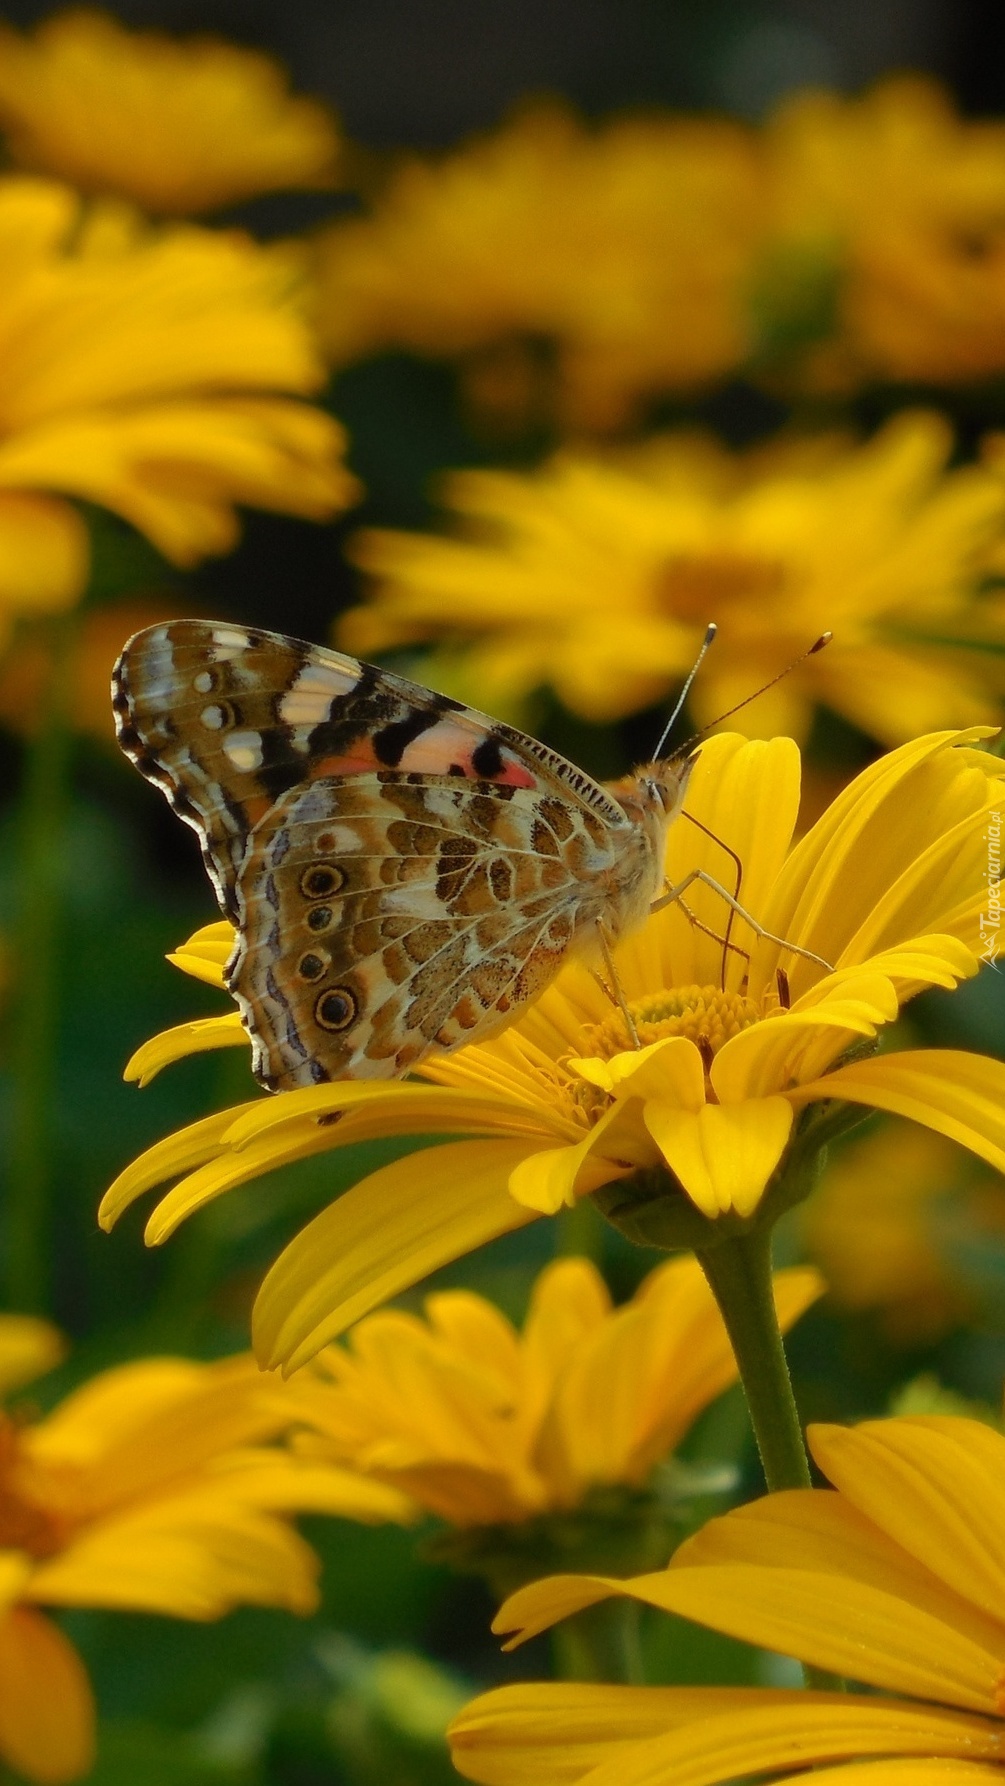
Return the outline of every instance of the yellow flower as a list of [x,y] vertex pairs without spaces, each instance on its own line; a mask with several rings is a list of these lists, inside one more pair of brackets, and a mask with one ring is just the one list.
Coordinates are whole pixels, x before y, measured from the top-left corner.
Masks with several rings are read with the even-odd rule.
[[[729,951],[721,943],[726,911],[718,894],[699,883],[686,896],[698,929],[676,903],[655,915],[616,952],[618,975],[641,1045],[634,1048],[623,1019],[584,964],[569,963],[537,1002],[497,1039],[424,1064],[421,1083],[334,1083],[221,1111],[158,1145],[124,1171],[103,1200],[100,1220],[108,1227],[141,1192],[177,1178],[148,1221],[147,1240],[159,1244],[191,1212],[231,1187],[294,1159],[389,1134],[467,1137],[421,1151],[375,1172],[314,1219],[279,1257],[262,1286],[256,1309],[256,1346],[263,1363],[294,1368],[370,1309],[472,1247],[604,1187],[609,1211],[632,1221],[639,1174],[673,1173],[679,1188],[662,1201],[703,1234],[751,1221],[788,1153],[813,1141],[815,1104],[889,1109],[953,1138],[1002,1170],[1005,1165],[1005,1064],[961,1051],[921,1050],[869,1058],[875,1039],[903,1002],[927,984],[949,985],[976,971],[977,917],[986,896],[985,815],[1005,800],[997,759],[970,747],[979,730],[917,739],[866,769],[791,850],[799,793],[799,753],[791,741],[753,742],[722,734],[700,749],[685,808],[722,843],[682,819],[670,829],[666,875],[674,885],[693,869],[730,876],[726,843],[743,863],[740,897],[751,916],[774,935],[833,964],[833,971],[775,942],[756,939],[745,919],[734,917]],[[145,1045],[126,1071],[143,1079],[183,1053],[240,1042],[244,1035],[234,1014],[185,1026]],[[222,924],[195,939],[181,962],[219,985],[229,929]]]
[[497,132],[468,145],[438,164],[409,159],[394,173],[371,218],[333,226],[319,242],[320,328],[334,364],[395,346],[433,355],[467,355],[515,338],[550,341],[557,359],[553,403],[568,424],[605,427],[621,422],[651,391],[699,385],[718,378],[746,356],[749,343],[742,282],[762,221],[753,135],[734,124],[673,118],[628,119],[590,130],[554,105],[527,110]]
[[[809,358],[810,377],[830,383],[874,378],[944,382],[998,374],[1005,366],[1005,124],[961,120],[941,87],[918,76],[888,80],[857,100],[825,92],[804,94],[782,106],[767,128],[765,145],[774,210],[772,259],[781,275],[796,261],[833,269],[837,338]],[[771,262],[761,275],[770,312]]]
[[[316,1605],[317,1558],[289,1523],[289,1514],[304,1509],[372,1521],[410,1518],[408,1503],[394,1491],[324,1463],[312,1463],[268,1443],[292,1423],[293,1406],[246,1356],[205,1364],[165,1356],[122,1365],[98,1374],[34,1424],[0,1413],[0,1759],[35,1781],[61,1783],[87,1771],[92,1760],[94,1708],[86,1669],[68,1638],[37,1607],[89,1607],[152,1612],[193,1620],[215,1620],[240,1604],[279,1606],[304,1615]],[[0,1384],[7,1390],[52,1367],[63,1348],[48,1323],[3,1315],[0,1319]]]
[[31,169],[55,175],[90,193],[123,195],[151,212],[181,214],[204,211],[274,189],[331,186],[339,144],[334,120],[322,104],[291,95],[281,69],[265,55],[206,37],[179,41],[155,32],[131,32],[106,13],[75,8],[45,20],[30,35],[0,26],[0,125],[16,162]]
[[[851,1142],[831,1163],[819,1189],[802,1211],[801,1230],[809,1254],[822,1265],[834,1301],[844,1309],[876,1312],[891,1339],[908,1344],[928,1341],[969,1318],[979,1317],[1005,1237],[1005,1188],[1000,1177],[978,1166],[946,1140],[898,1122],[886,1125],[861,1141]],[[990,1276],[982,1283],[982,1265]]]
[[936,1416],[870,1421],[854,1429],[810,1427],[810,1449],[834,1490],[799,1490],[773,1495],[713,1521],[677,1551],[668,1570],[624,1581],[566,1575],[520,1590],[500,1612],[496,1627],[526,1635],[613,1593],[626,1595],[879,1689],[885,1696],[765,1690],[523,1686],[503,1689],[473,1702],[453,1725],[454,1760],[466,1777],[500,1786],[542,1779],[544,1763],[563,1759],[561,1778],[597,1786],[638,1786],[655,1780],[702,1786],[754,1775],[853,1786],[973,1786],[999,1779],[1005,1740],[1003,1523],[1005,1519],[1005,1438],[975,1420]]
[[0,303],[0,621],[13,612],[59,609],[80,596],[88,571],[84,523],[71,504],[46,493],[54,491],[102,504],[135,525],[171,560],[184,566],[231,547],[239,534],[235,505],[248,504],[321,519],[354,498],[357,486],[342,464],[343,433],[322,411],[294,399],[319,387],[324,375],[299,305],[299,259],[288,249],[263,249],[239,233],[221,234],[181,225],[153,231],[117,204],[85,207],[69,188],[25,177],[0,178],[0,247],[5,271]]
[[[449,1291],[427,1298],[425,1320],[400,1311],[374,1313],[351,1330],[349,1349],[328,1347],[292,1389],[301,1415],[318,1436],[310,1451],[400,1489],[433,1514],[457,1527],[518,1524],[543,1513],[577,1507],[592,1488],[612,1485],[643,1486],[656,1464],[675,1448],[699,1413],[736,1379],[736,1365],[721,1317],[699,1266],[691,1257],[669,1261],[649,1274],[630,1302],[615,1310],[600,1273],[586,1259],[564,1258],[547,1267],[536,1282],[522,1335],[489,1301],[467,1290]],[[781,1324],[786,1330],[820,1293],[823,1284],[813,1269],[778,1272],[774,1285]]]
[[701,436],[668,436],[617,458],[566,452],[537,472],[467,471],[451,475],[445,497],[459,524],[454,538],[371,529],[358,535],[350,554],[376,579],[368,605],[345,617],[339,638],[367,656],[397,645],[439,641],[443,656],[428,667],[431,680],[480,689],[480,704],[506,711],[548,677],[567,708],[604,723],[663,700],[689,667],[708,621],[720,623],[720,635],[694,687],[692,702],[700,723],[710,723],[782,669],[828,627],[835,640],[751,706],[749,724],[763,735],[806,733],[816,703],[827,705],[888,744],[937,726],[991,721],[999,710],[1000,658],[972,647],[1002,643],[1005,625],[999,606],[976,599],[1005,515],[1005,484],[991,468],[946,471],[952,436],[939,416],[915,412],[901,415],[863,447],[828,436],[734,456]]

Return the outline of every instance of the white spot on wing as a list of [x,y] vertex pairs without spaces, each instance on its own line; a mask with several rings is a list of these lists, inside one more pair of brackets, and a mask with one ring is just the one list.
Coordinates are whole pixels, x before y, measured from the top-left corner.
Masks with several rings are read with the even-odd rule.
[[197,693],[204,694],[210,692],[213,686],[213,679],[210,671],[203,671],[195,676],[193,684],[194,689]]
[[293,728],[297,747],[303,749],[307,744],[307,736],[314,727],[327,719],[332,700],[350,693],[358,680],[358,674],[341,674],[327,665],[309,662],[301,671],[280,703],[279,714],[281,721]]
[[255,770],[261,766],[263,760],[261,735],[257,731],[247,730],[233,733],[225,742],[223,747],[225,754],[237,769],[244,772]]
[[210,705],[202,710],[200,718],[202,725],[211,730],[221,729],[225,720],[225,714],[223,708],[218,705]]
[[215,662],[227,662],[243,653],[249,646],[249,636],[246,631],[227,627],[214,627],[211,633],[212,642],[211,655]]

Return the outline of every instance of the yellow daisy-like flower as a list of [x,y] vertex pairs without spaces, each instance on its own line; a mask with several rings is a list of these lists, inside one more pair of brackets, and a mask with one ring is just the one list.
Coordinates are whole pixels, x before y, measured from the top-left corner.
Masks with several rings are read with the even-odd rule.
[[87,538],[81,517],[61,496],[82,497],[121,514],[180,566],[232,548],[238,534],[237,503],[321,519],[353,500],[358,486],[343,466],[343,430],[320,410],[296,399],[317,389],[325,376],[301,310],[299,258],[289,249],[262,249],[240,233],[222,234],[182,225],[153,231],[119,205],[84,206],[68,187],[25,177],[0,179],[0,250],[6,271],[0,301],[0,615],[63,608],[79,596],[88,576]]
[[[789,739],[749,743],[735,735],[719,735],[701,747],[685,808],[713,837],[682,819],[670,828],[666,874],[673,885],[694,869],[729,876],[728,846],[742,862],[741,900],[756,924],[834,966],[833,970],[756,934],[735,914],[728,951],[721,942],[727,912],[718,893],[699,883],[687,895],[695,925],[676,903],[663,909],[618,948],[617,972],[639,1042],[585,965],[569,963],[537,1002],[497,1039],[423,1064],[423,1083],[333,1083],[221,1112],[164,1141],[129,1167],[105,1195],[100,1218],[107,1227],[147,1188],[177,1178],[147,1223],[147,1241],[159,1244],[191,1212],[226,1190],[288,1161],[388,1134],[464,1136],[383,1167],[327,1208],[287,1247],[266,1278],[255,1309],[256,1346],[263,1363],[294,1368],[374,1306],[481,1243],[604,1187],[607,1212],[660,1245],[695,1246],[753,1220],[792,1150],[811,1145],[819,1104],[889,1109],[955,1139],[1002,1170],[1005,1165],[1005,1064],[961,1051],[921,1050],[870,1057],[879,1032],[918,989],[973,975],[979,910],[986,894],[985,815],[1005,801],[999,762],[973,746],[982,729],[915,740],[862,772],[795,848],[789,848],[799,804],[799,752]],[[242,1041],[237,1014],[183,1026],[142,1048],[127,1071],[143,1079],[180,1054]],[[219,985],[230,933],[224,924],[196,939],[181,962]],[[647,1187],[668,1173],[675,1188],[650,1205]]]
[[1000,1779],[1005,1742],[1005,1555],[1005,1438],[982,1423],[956,1417],[906,1417],[866,1423],[856,1429],[810,1427],[810,1449],[834,1490],[807,1489],[773,1495],[713,1521],[677,1551],[668,1570],[625,1581],[566,1575],[520,1590],[500,1612],[496,1628],[526,1635],[611,1594],[624,1594],[881,1690],[886,1696],[762,1690],[512,1686],[474,1701],[453,1724],[454,1761],[466,1777],[498,1786],[515,1786],[554,1775],[595,1786],[637,1786],[671,1779],[675,1786],[706,1786],[750,1776],[852,1786],[974,1786]]
[[816,704],[823,703],[888,744],[941,725],[989,722],[999,711],[1000,657],[980,650],[1005,638],[1005,618],[997,601],[977,599],[1005,518],[1005,481],[992,468],[945,469],[953,439],[941,417],[916,412],[900,416],[862,447],[834,437],[802,440],[736,456],[698,435],[668,436],[614,459],[566,452],[537,472],[468,471],[452,474],[444,494],[458,524],[455,538],[372,529],[357,536],[350,555],[375,579],[367,604],[343,618],[340,640],[365,655],[431,640],[441,647],[428,675],[461,691],[477,686],[490,709],[510,709],[548,677],[566,707],[592,721],[607,722],[662,700],[688,670],[709,619],[720,623],[720,634],[691,696],[700,723],[711,723],[805,650],[826,623],[835,640],[751,706],[749,724],[764,734],[804,735]]
[[829,267],[834,291],[836,338],[808,356],[809,376],[825,383],[859,382],[863,377],[944,383],[999,373],[1005,365],[1005,124],[961,120],[947,92],[919,76],[885,81],[861,99],[821,92],[802,95],[783,105],[768,126],[764,145],[775,212],[772,253],[762,271],[762,301],[772,310],[772,274],[781,278],[780,300],[784,310],[793,265],[819,265],[818,285]]
[[[38,1607],[88,1607],[151,1612],[193,1620],[214,1620],[241,1604],[278,1606],[305,1615],[316,1606],[317,1559],[288,1521],[295,1511],[316,1511],[365,1521],[408,1520],[410,1505],[392,1489],[323,1462],[300,1458],[270,1443],[292,1424],[295,1409],[246,1356],[206,1364],[166,1356],[125,1364],[98,1374],[34,1424],[0,1413],[0,1759],[34,1781],[62,1783],[87,1771],[93,1758],[94,1708],[87,1672],[74,1646]],[[51,1368],[62,1352],[60,1337],[46,1322],[0,1315],[0,1385],[5,1393]]]
[[[539,1275],[521,1334],[492,1303],[469,1291],[448,1291],[427,1298],[425,1320],[400,1311],[374,1313],[352,1329],[348,1348],[328,1347],[291,1389],[301,1415],[317,1436],[309,1451],[398,1488],[431,1513],[459,1528],[517,1524],[580,1505],[591,1489],[619,1485],[638,1488],[681,1440],[698,1414],[736,1379],[736,1365],[724,1324],[699,1266],[692,1258],[674,1259],[650,1273],[629,1303],[615,1310],[600,1272],[585,1258],[563,1258]],[[787,1329],[822,1291],[822,1281],[813,1269],[795,1268],[776,1274],[775,1293],[781,1326]]]
[[550,342],[556,357],[552,401],[567,424],[596,427],[618,424],[651,391],[709,383],[734,366],[750,349],[742,281],[761,227],[762,209],[753,135],[736,124],[685,119],[625,119],[592,131],[555,106],[528,109],[506,126],[435,164],[410,158],[396,171],[370,219],[335,225],[318,240],[319,327],[334,364],[397,346],[432,355],[468,355],[514,338]]
[[847,1146],[831,1164],[820,1187],[801,1213],[801,1230],[805,1246],[824,1271],[833,1300],[843,1309],[874,1312],[893,1341],[910,1344],[928,1341],[968,1319],[978,1318],[996,1284],[1005,1242],[1005,1183],[939,1137],[896,1121]]
[[158,32],[132,32],[106,13],[75,8],[45,20],[31,34],[0,26],[0,126],[16,162],[27,168],[57,176],[90,193],[123,195],[150,211],[177,215],[202,212],[270,190],[332,186],[340,142],[334,119],[322,104],[291,94],[282,70],[266,55],[207,37],[177,41]]

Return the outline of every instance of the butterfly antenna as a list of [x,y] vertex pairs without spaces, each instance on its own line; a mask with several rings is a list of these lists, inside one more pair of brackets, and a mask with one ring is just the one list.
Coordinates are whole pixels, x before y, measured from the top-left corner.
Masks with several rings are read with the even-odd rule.
[[709,623],[701,646],[694,663],[685,680],[684,684],[654,751],[652,761],[658,761],[663,749],[684,706],[691,686],[709,648],[715,638],[718,629],[716,623]]
[[[782,680],[809,657],[818,653],[833,639],[833,633],[828,630],[818,637],[813,644],[800,654],[767,682],[710,722],[676,748],[671,756],[676,757],[684,754],[710,730],[743,709]],[[693,670],[685,688],[689,686],[694,674]]]

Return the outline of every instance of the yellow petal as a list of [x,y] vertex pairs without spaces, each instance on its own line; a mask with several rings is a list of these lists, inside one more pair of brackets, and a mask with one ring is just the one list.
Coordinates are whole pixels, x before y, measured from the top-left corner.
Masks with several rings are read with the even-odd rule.
[[963,1145],[1001,1171],[1005,1171],[1005,1063],[959,1050],[919,1050],[881,1055],[871,1060],[851,1063],[790,1091],[790,1099],[797,1108],[816,1100],[837,1098],[902,1115]]
[[980,1423],[962,1418],[902,1418],[865,1422],[852,1430],[822,1424],[813,1428],[813,1451],[819,1465],[850,1502],[950,1587],[1001,1622],[1005,1633],[1005,1437]]
[[116,1179],[105,1193],[98,1210],[99,1223],[106,1231],[112,1228],[122,1213],[141,1195],[154,1186],[215,1158],[219,1153],[223,1135],[235,1119],[236,1111],[232,1109],[216,1113],[166,1138],[133,1161]]
[[710,1080],[721,1101],[731,1106],[749,1098],[766,1098],[806,1078],[815,1078],[837,1056],[860,1037],[874,1038],[878,1026],[894,1020],[898,1013],[897,995],[889,979],[883,976],[861,973],[853,983],[806,1009],[780,1013],[733,1036],[722,1047],[711,1064]]
[[60,1331],[50,1322],[30,1315],[0,1314],[0,1395],[4,1395],[54,1368],[66,1355],[66,1343]]
[[213,1157],[218,1153],[222,1137],[235,1115],[234,1109],[216,1113],[166,1138],[133,1161],[113,1182],[102,1199],[98,1212],[99,1225],[109,1231],[127,1207],[148,1189]]
[[303,1614],[315,1608],[318,1562],[310,1548],[286,1522],[245,1506],[220,1483],[134,1510],[80,1533],[65,1551],[39,1564],[30,1586],[31,1599],[48,1604],[156,1612],[196,1620],[217,1618],[237,1604],[275,1605]]
[[516,1202],[539,1214],[553,1214],[565,1205],[572,1205],[578,1196],[588,1195],[601,1186],[632,1170],[634,1160],[619,1164],[607,1157],[608,1131],[619,1125],[622,1112],[613,1105],[577,1146],[539,1149],[524,1156],[512,1172],[509,1183],[510,1194]]
[[215,1157],[181,1180],[156,1205],[146,1224],[143,1237],[148,1246],[162,1245],[188,1216],[233,1188],[283,1166],[330,1150],[332,1146],[331,1131],[317,1124],[290,1124],[267,1133],[240,1151],[219,1147]]
[[[794,940],[836,963],[878,902],[920,852],[930,848],[933,811],[949,826],[973,811],[972,754],[958,748],[991,734],[991,728],[972,727],[965,730],[929,734],[890,753],[858,775],[790,854],[760,918],[778,936]],[[758,954],[750,995],[756,998],[773,977],[782,954],[773,944]],[[793,994],[797,997],[820,977],[810,962],[792,961],[789,972]]]
[[[735,863],[717,839],[726,839],[744,865],[740,901],[758,916],[783,862],[798,811],[800,767],[798,747],[788,738],[748,741],[734,734],[721,734],[703,743],[689,782],[685,809],[713,834],[711,838],[682,818],[669,831],[665,871],[671,886],[680,882],[692,869],[701,868],[732,893],[735,882]],[[694,883],[685,896],[687,905],[712,935],[693,926],[679,906],[666,907],[652,927],[618,953],[632,964],[638,955],[642,982],[629,970],[625,983],[632,998],[655,985],[715,985],[720,978],[722,950],[714,936],[721,935],[724,909],[720,895],[704,885]],[[727,969],[727,989],[736,991],[746,963],[732,954]],[[752,949],[754,940],[748,926],[737,917],[733,937],[741,948]]]
[[455,1766],[467,1778],[492,1786],[553,1786],[554,1782],[575,1781],[608,1759],[627,1756],[641,1744],[687,1725],[714,1720],[733,1711],[834,1703],[831,1697],[760,1688],[678,1687],[635,1687],[567,1682],[539,1682],[503,1686],[477,1696],[455,1717],[447,1733]]
[[312,1463],[274,1448],[246,1454],[231,1454],[220,1459],[219,1479],[230,1494],[253,1507],[273,1512],[322,1514],[372,1524],[389,1523],[414,1524],[420,1513],[414,1504],[396,1490],[353,1471],[330,1464]]
[[223,969],[224,963],[217,959],[217,952],[198,952],[186,945],[180,949],[169,953],[165,958],[168,962],[194,978],[221,990],[226,990]]
[[89,1678],[77,1650],[51,1621],[30,1608],[17,1608],[0,1619],[0,1757],[18,1773],[47,1786],[60,1786],[89,1772],[94,1762],[96,1713]]
[[194,1020],[159,1033],[142,1045],[129,1059],[122,1076],[128,1082],[137,1082],[142,1089],[166,1066],[191,1054],[233,1046],[246,1046],[249,1040],[238,1013],[229,1013],[218,1017]]
[[254,1346],[262,1367],[295,1370],[332,1338],[367,1312],[451,1260],[534,1218],[508,1194],[509,1176],[528,1149],[523,1141],[461,1141],[419,1152],[386,1167],[360,1182],[311,1222],[280,1255],[263,1282],[254,1310]]
[[598,1058],[572,1059],[568,1063],[571,1070],[611,1094],[635,1097],[663,1099],[693,1111],[699,1110],[705,1102],[704,1070],[700,1053],[694,1042],[684,1036],[672,1036],[639,1049],[622,1052],[605,1061]]
[[527,1105],[522,1100],[465,1088],[411,1083],[344,1082],[287,1092],[279,1098],[265,1098],[232,1114],[236,1118],[224,1134],[228,1146],[239,1150],[284,1125],[301,1125],[337,1115],[339,1120],[327,1128],[331,1148],[360,1140],[397,1135],[441,1134],[445,1133],[537,1137],[543,1144],[558,1139],[579,1140],[582,1131],[552,1116],[545,1104]]
[[0,493],[0,609],[31,614],[59,613],[74,604],[84,592],[89,574],[90,549],[86,524],[71,504],[61,499],[28,490],[7,490]]
[[999,1738],[993,1725],[930,1708],[871,1702],[860,1696],[831,1697],[792,1694],[788,1702],[747,1707],[698,1720],[665,1736],[653,1738],[619,1757],[610,1757],[589,1776],[590,1786],[688,1786],[713,1786],[792,1767],[805,1782],[818,1776],[802,1772],[813,1763],[889,1754],[896,1756],[996,1756]]
[[996,1712],[1001,1667],[1001,1642],[990,1648],[970,1634],[972,1629],[987,1635],[988,1623],[974,1613],[960,1629],[900,1597],[846,1576],[807,1569],[738,1564],[703,1567],[675,1563],[667,1570],[624,1580],[596,1575],[550,1577],[517,1591],[501,1607],[492,1629],[519,1633],[505,1646],[510,1648],[575,1612],[614,1595],[626,1595],[741,1639],[887,1690],[983,1712]]
[[792,1126],[792,1107],[784,1097],[768,1097],[729,1105],[705,1105],[696,1113],[650,1099],[644,1107],[644,1122],[670,1168],[699,1209],[712,1218],[731,1209],[744,1216],[755,1208],[783,1152]]
[[[819,1582],[834,1577],[902,1602],[906,1616],[912,1608],[940,1626],[958,1632],[981,1650],[1000,1653],[1001,1625],[923,1567],[889,1534],[863,1516],[843,1495],[819,1490],[776,1493],[709,1522],[675,1552],[670,1569],[741,1565],[760,1570],[767,1598],[771,1600],[773,1571],[798,1569]],[[816,1615],[817,1634],[830,1628],[831,1614],[825,1596]]]

